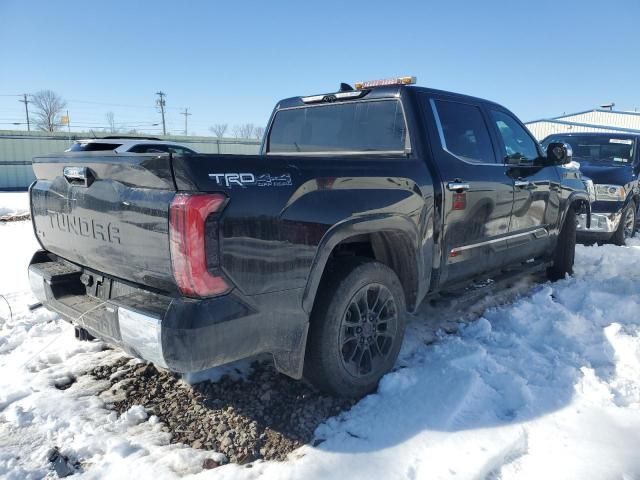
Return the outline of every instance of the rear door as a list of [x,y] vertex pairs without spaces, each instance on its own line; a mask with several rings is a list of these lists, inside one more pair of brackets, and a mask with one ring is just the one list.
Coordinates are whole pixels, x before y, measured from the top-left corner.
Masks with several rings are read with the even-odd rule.
[[561,182],[557,167],[553,166],[546,166],[538,143],[517,118],[507,111],[491,106],[487,111],[498,138],[501,158],[506,165],[507,175],[514,181],[514,205],[509,228],[510,237],[509,244],[510,249],[509,256],[510,260],[521,260],[540,255],[547,251],[550,239],[550,233],[558,224],[560,212]]
[[455,282],[500,266],[503,262],[501,252],[507,248],[507,239],[513,201],[513,179],[508,176],[504,164],[498,160],[496,148],[490,134],[485,113],[479,103],[454,97],[430,95],[426,103],[428,114],[433,120],[430,135],[434,159],[442,182],[443,208],[443,244],[444,267],[440,278],[441,284]]

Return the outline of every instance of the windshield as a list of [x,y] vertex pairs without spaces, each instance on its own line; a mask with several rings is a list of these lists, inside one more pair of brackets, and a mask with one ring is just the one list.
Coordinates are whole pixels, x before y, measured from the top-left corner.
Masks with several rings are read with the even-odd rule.
[[545,149],[550,142],[561,142],[569,144],[573,151],[573,158],[596,162],[605,162],[615,164],[625,164],[633,162],[634,146],[633,139],[617,137],[612,135],[604,135],[590,136],[557,136],[551,137],[544,142]]

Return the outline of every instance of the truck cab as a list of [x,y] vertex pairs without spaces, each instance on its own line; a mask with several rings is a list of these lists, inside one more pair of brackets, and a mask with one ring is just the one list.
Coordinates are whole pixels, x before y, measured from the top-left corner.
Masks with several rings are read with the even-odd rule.
[[432,266],[425,268],[438,274],[419,291],[424,293],[518,261],[542,255],[552,247],[568,201],[586,188],[580,172],[567,163],[550,162],[533,136],[514,114],[494,102],[454,93],[404,85],[356,84],[357,89],[304,97],[294,97],[280,101],[271,116],[261,151],[264,156],[306,156],[310,165],[323,169],[339,171],[351,163],[358,165],[365,171],[397,176],[407,169],[409,178],[416,181],[424,207],[424,226],[433,234],[437,251]]
[[553,142],[562,142],[570,145],[575,160],[579,163],[581,172],[592,180],[594,184],[595,200],[592,205],[591,226],[587,226],[585,215],[579,215],[578,239],[586,243],[599,242],[609,242],[623,246],[628,239],[634,236],[638,226],[638,208],[640,204],[640,193],[638,176],[640,172],[640,153],[638,147],[640,135],[620,132],[592,132],[588,133],[554,134],[544,139],[542,143],[544,147]]

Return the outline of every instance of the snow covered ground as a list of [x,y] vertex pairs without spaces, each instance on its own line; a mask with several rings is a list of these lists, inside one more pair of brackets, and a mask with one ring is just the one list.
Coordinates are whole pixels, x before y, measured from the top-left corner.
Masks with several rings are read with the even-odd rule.
[[29,213],[29,205],[28,192],[0,192],[0,218],[22,215]]
[[[104,478],[171,479],[176,477],[235,479],[271,478],[430,479],[640,479],[640,240],[627,247],[578,247],[575,277],[558,282],[538,285],[510,304],[490,309],[477,321],[461,328],[458,335],[442,335],[435,343],[425,344],[431,332],[418,321],[411,324],[396,370],[384,377],[377,392],[363,399],[350,410],[320,426],[316,432],[318,447],[305,446],[292,454],[288,462],[256,462],[249,467],[229,464],[212,470],[202,470],[202,462],[210,453],[170,444],[157,419],[136,406],[120,417],[108,409],[99,394],[106,386],[81,374],[96,365],[120,358],[121,352],[103,349],[101,344],[74,341],[72,328],[41,308],[32,313],[26,306],[35,301],[27,289],[26,264],[37,246],[29,222],[0,223],[0,291],[11,305],[12,319],[5,301],[0,297],[0,477],[11,479],[41,478],[52,474],[45,456],[55,446],[82,466],[77,478]],[[65,390],[56,389],[73,376],[78,380]]]

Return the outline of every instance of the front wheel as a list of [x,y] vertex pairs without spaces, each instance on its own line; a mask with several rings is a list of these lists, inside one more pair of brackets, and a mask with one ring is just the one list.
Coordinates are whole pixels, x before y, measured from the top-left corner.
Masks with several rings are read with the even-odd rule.
[[554,281],[562,279],[567,275],[572,275],[575,256],[576,236],[577,223],[576,220],[576,212],[572,205],[570,206],[563,225],[558,237],[556,247],[553,256],[553,261],[552,266],[547,269],[547,275],[550,280]]
[[611,242],[617,245],[624,246],[627,239],[632,238],[635,234],[636,224],[636,208],[635,204],[632,200],[622,212],[619,225],[612,238]]
[[311,317],[304,371],[304,377],[317,388],[327,393],[345,397],[359,398],[375,389],[380,378],[392,368],[398,355],[404,335],[406,310],[404,293],[399,280],[393,270],[381,263],[363,258],[353,258],[335,262],[330,265],[320,288]]

